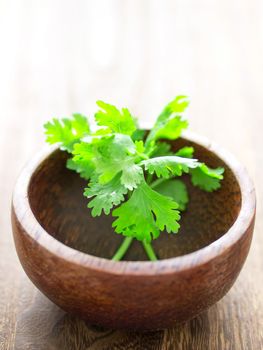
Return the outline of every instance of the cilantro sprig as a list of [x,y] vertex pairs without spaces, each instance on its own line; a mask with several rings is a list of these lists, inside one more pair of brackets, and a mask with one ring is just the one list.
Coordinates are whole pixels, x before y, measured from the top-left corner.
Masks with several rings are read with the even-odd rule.
[[220,167],[213,169],[194,158],[194,148],[186,146],[173,152],[167,140],[176,140],[188,126],[183,114],[189,103],[185,96],[178,96],[164,108],[146,138],[144,131],[138,128],[136,119],[127,108],[119,109],[112,105],[101,101],[97,102],[99,109],[95,116],[96,127],[92,129],[87,118],[80,114],[73,114],[72,118],[55,119],[45,124],[46,141],[50,144],[58,144],[61,150],[68,152],[70,156],[67,162],[67,168],[76,171],[82,177],[87,180],[87,185],[84,191],[84,195],[89,200],[87,205],[93,217],[111,213],[115,219],[112,225],[116,233],[126,236],[122,244],[114,256],[112,260],[120,260],[125,254],[133,239],[141,241],[150,260],[158,259],[151,245],[152,240],[157,238],[163,232],[176,234],[180,227],[181,212],[187,209],[189,197],[185,183],[179,178],[184,174],[189,174],[192,184],[207,192],[211,192],[220,188],[223,177],[224,169]]

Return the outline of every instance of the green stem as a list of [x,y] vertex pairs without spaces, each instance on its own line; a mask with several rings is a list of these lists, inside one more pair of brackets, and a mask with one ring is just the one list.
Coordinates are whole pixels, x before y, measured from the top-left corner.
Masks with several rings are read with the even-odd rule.
[[113,261],[117,261],[121,260],[126,253],[131,244],[133,240],[133,238],[131,237],[126,237],[123,241],[122,243],[112,258]]
[[[130,246],[134,238],[130,237],[126,237],[112,258],[113,261],[120,261],[126,253]],[[145,251],[149,259],[149,260],[154,261],[158,260],[151,244],[145,241],[142,242]],[[161,178],[156,180],[150,185],[152,187],[150,188],[154,188],[164,181],[166,181],[166,179]],[[151,177],[149,177],[148,179],[149,183],[151,181]]]
[[158,260],[151,244],[145,241],[141,242],[143,243],[144,249],[149,259],[149,260],[153,261],[157,261]]

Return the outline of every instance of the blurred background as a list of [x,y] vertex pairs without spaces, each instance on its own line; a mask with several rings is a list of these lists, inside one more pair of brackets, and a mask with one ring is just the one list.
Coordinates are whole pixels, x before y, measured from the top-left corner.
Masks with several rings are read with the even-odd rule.
[[[261,349],[262,339],[262,290],[263,286],[262,269],[262,208],[263,190],[262,179],[263,155],[262,151],[263,111],[263,0],[109,0],[0,0],[0,209],[0,272],[0,349],[27,349],[21,346],[21,338],[30,344],[28,349],[34,349],[34,338],[22,315],[31,315],[32,307],[37,311],[41,297],[25,276],[17,260],[12,240],[9,213],[11,193],[17,176],[22,167],[44,144],[43,123],[53,117],[65,117],[76,111],[91,116],[96,109],[95,100],[101,99],[119,106],[127,106],[142,121],[150,122],[155,119],[162,107],[177,94],[187,94],[192,102],[187,115],[190,122],[190,129],[206,136],[234,153],[247,168],[256,185],[258,200],[258,217],[254,241],[250,255],[236,285],[226,297],[205,316],[179,330],[164,333],[163,344],[173,343],[175,335],[180,349],[192,349],[192,344],[202,343],[201,349]],[[41,339],[50,331],[39,333]],[[167,346],[163,349],[175,349]],[[220,333],[222,337],[215,340]],[[229,329],[224,328],[227,322]]]

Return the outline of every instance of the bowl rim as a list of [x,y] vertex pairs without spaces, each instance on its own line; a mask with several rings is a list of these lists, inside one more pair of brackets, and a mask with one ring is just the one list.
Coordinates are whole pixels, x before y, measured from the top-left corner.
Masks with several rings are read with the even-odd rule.
[[182,134],[182,138],[200,145],[206,148],[217,155],[232,171],[239,185],[241,193],[241,206],[240,211],[235,221],[225,234],[210,244],[193,252],[184,255],[166,259],[159,260],[155,262],[147,261],[113,261],[108,259],[95,256],[82,252],[70,247],[59,241],[48,233],[40,224],[32,212],[28,196],[28,189],[31,178],[38,166],[51,154],[60,148],[56,145],[50,146],[45,146],[23,169],[18,178],[13,192],[12,203],[12,209],[23,231],[28,235],[42,247],[57,257],[66,261],[80,266],[107,273],[119,275],[160,275],[184,271],[207,263],[223,253],[242,238],[253,221],[255,216],[256,202],[255,190],[252,182],[246,170],[234,156],[216,143],[210,141],[206,138],[190,131],[187,131]]

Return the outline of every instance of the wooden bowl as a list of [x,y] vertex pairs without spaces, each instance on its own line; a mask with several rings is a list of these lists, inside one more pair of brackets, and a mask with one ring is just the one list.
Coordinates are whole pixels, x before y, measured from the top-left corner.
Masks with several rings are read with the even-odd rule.
[[253,186],[244,168],[233,157],[219,147],[198,136],[186,132],[185,137],[172,143],[174,149],[186,145],[194,145],[196,157],[211,166],[224,166],[226,170],[221,189],[213,193],[206,193],[192,186],[186,178],[190,196],[189,208],[182,216],[180,232],[176,235],[163,233],[153,244],[160,260],[156,262],[145,261],[145,255],[139,243],[134,242],[125,258],[130,261],[114,262],[109,259],[114,253],[123,238],[113,233],[111,226],[111,216],[93,219],[86,207],[87,201],[82,194],[85,183],[77,174],[64,168],[67,154],[53,147],[48,147],[30,163],[26,166],[18,180],[13,194],[12,220],[15,243],[19,258],[27,274],[34,284],[52,301],[66,311],[80,316],[92,324],[96,324],[111,328],[123,328],[145,330],[162,329],[192,318],[222,298],[234,283],[248,254],[252,236],[255,216],[255,194]]

